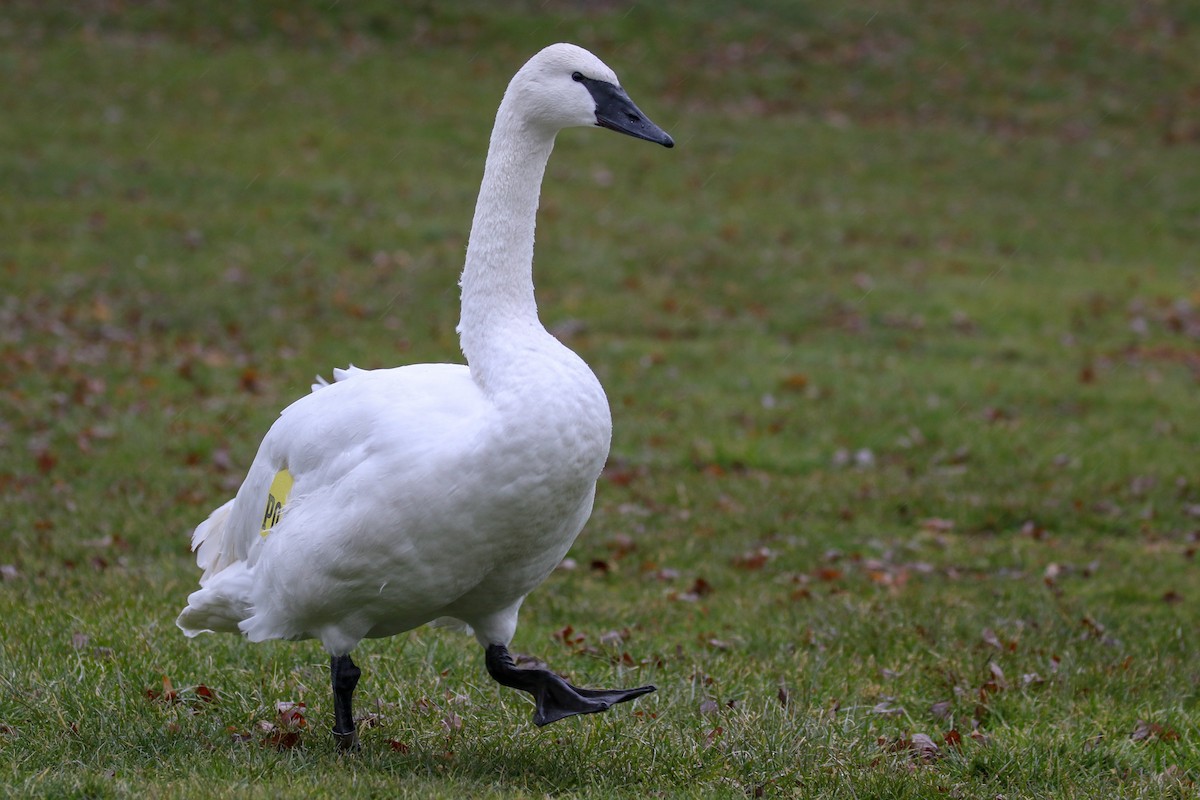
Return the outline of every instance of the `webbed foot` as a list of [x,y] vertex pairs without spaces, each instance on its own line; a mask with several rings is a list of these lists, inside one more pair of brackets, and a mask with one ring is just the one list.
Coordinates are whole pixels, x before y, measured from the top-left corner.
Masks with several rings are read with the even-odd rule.
[[656,686],[650,685],[623,690],[590,689],[575,687],[551,671],[544,669],[522,669],[516,667],[508,650],[504,645],[492,644],[486,650],[486,665],[491,676],[499,683],[531,694],[535,702],[534,723],[540,727],[569,716],[605,711],[613,705],[631,700],[656,690]]

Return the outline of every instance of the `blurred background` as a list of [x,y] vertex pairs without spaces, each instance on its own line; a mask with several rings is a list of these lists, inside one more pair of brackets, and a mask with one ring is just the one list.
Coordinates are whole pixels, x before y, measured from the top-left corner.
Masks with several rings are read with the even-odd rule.
[[[642,732],[647,746],[699,765],[697,792],[730,768],[748,792],[815,772],[854,783],[842,766],[904,757],[914,731],[1018,730],[975,758],[1001,763],[1036,747],[1072,749],[1098,729],[1121,742],[1155,708],[1176,724],[1195,710],[1194,629],[1200,445],[1200,6],[1186,2],[797,2],[650,4],[611,2],[11,2],[0,8],[0,601],[4,687],[0,747],[19,751],[11,785],[33,787],[37,765],[80,760],[72,791],[111,767],[133,775],[159,756],[177,760],[169,780],[202,780],[186,742],[217,740],[325,681],[313,646],[247,647],[230,637],[186,643],[171,624],[197,577],[186,546],[190,529],[233,493],[276,413],[334,367],[457,360],[458,278],[494,111],[512,73],[546,43],[572,40],[607,61],[641,109],[677,139],[672,152],[596,130],[561,133],[543,188],[534,271],[543,322],[594,367],[614,406],[615,438],[593,519],[564,568],[529,600],[520,637],[533,653],[556,640],[581,673],[638,664],[664,686],[647,710],[678,721]],[[402,706],[430,688],[399,684],[478,668],[469,641],[423,632],[367,651],[376,690]],[[214,684],[226,699],[217,715],[180,716],[163,745],[161,709],[140,696],[165,673],[182,685]],[[1013,675],[1035,674],[1052,688],[980,704],[958,699],[948,721],[929,704],[978,694],[989,657]],[[383,720],[390,736],[434,761],[446,730],[399,712]],[[473,714],[525,718],[517,699],[494,711],[491,690],[472,685]],[[819,716],[834,700],[850,708],[906,704],[906,715]],[[96,755],[67,730],[85,717],[113,743]],[[1154,775],[1147,756],[1102,748],[1096,758]],[[1132,653],[1154,653],[1119,676],[1111,666]],[[1096,765],[1080,792],[1112,789]],[[983,780],[966,758],[948,782]],[[536,751],[521,779],[540,792]],[[1049,653],[1078,669],[1051,679]],[[574,743],[561,759],[587,762],[590,746]],[[575,771],[554,779],[587,791],[589,778]],[[1078,706],[1084,684],[1108,710]],[[790,736],[833,742],[819,754]],[[708,747],[720,727],[733,750]]]

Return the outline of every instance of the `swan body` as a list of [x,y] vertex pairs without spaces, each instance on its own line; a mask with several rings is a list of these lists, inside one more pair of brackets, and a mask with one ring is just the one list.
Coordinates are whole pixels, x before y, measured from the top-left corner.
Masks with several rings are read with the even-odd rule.
[[349,703],[358,674],[348,654],[364,638],[391,636],[430,622],[468,627],[487,651],[489,671],[499,682],[534,693],[539,724],[569,715],[600,710],[649,690],[583,690],[532,670],[514,670],[507,654],[522,601],[559,563],[590,516],[597,479],[608,455],[612,421],[604,391],[587,364],[547,332],[538,320],[532,282],[533,235],[541,181],[558,130],[569,126],[602,126],[671,147],[671,139],[639,112],[608,67],[583,48],[559,43],[536,54],[514,77],[497,112],[461,279],[460,342],[469,365],[423,364],[376,370],[349,368],[288,406],[268,431],[238,493],[195,529],[192,542],[203,576],[176,623],[190,637],[206,631],[240,632],[251,640],[316,638],[331,653],[339,745],[357,745]]

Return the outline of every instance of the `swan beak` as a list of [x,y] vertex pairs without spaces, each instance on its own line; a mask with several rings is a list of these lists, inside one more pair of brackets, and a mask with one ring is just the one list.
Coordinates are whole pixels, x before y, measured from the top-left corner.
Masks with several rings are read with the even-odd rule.
[[596,125],[671,148],[675,145],[672,137],[650,120],[633,102],[623,88],[607,82],[583,78],[582,81],[596,102]]

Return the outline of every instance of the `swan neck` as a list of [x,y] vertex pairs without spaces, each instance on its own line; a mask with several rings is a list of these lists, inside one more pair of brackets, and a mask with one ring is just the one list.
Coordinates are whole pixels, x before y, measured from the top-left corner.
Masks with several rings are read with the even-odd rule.
[[511,344],[511,339],[543,330],[537,316],[532,273],[534,235],[542,178],[554,144],[554,133],[527,126],[512,112],[507,95],[500,107],[493,130],[471,230],[461,282],[460,340],[463,352],[474,371],[484,369],[499,347]]

